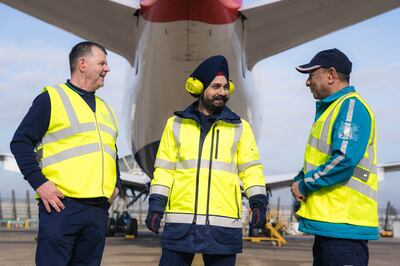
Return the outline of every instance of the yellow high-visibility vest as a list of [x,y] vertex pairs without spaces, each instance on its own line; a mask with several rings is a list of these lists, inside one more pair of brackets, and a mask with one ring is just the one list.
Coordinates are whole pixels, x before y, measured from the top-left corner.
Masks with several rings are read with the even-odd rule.
[[241,228],[242,202],[240,180],[248,198],[258,194],[266,195],[265,181],[256,143],[250,125],[243,118],[239,124],[232,124],[220,120],[215,123],[207,134],[201,147],[200,144],[201,128],[194,120],[175,116],[168,120],[162,136],[156,159],[154,177],[151,184],[151,194],[159,194],[168,197],[168,201],[165,212],[166,223],[206,224],[234,228]]
[[[301,203],[301,207],[297,213],[298,215],[307,219],[325,222],[336,223],[342,223],[354,225],[375,227],[378,226],[377,191],[378,187],[376,149],[376,138],[375,119],[372,111],[358,93],[348,93],[331,104],[313,125],[306,148],[304,163],[304,174],[315,169],[320,165],[326,163],[331,156],[332,134],[333,126],[341,106],[346,99],[353,98],[357,98],[366,108],[371,118],[371,131],[367,147],[366,147],[363,158],[358,163],[351,177],[347,183],[321,189],[320,191],[310,193],[307,197],[306,201]],[[350,99],[349,112],[346,122],[349,127],[352,113],[356,99]],[[316,179],[320,173],[317,173],[308,178]],[[343,141],[342,149],[345,149],[347,142]],[[335,166],[329,164],[327,168]]]
[[66,196],[78,198],[111,197],[116,184],[116,141],[118,124],[114,113],[109,105],[96,96],[96,112],[93,112],[80,95],[64,84],[53,86],[47,86],[42,90],[48,92],[51,105],[51,115],[48,129],[37,149],[37,157],[46,178],[55,183],[58,189]]

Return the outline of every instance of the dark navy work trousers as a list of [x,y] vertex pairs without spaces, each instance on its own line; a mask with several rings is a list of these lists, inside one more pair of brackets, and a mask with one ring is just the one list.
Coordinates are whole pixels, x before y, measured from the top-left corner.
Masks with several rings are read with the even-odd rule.
[[[190,266],[193,260],[195,254],[193,253],[180,252],[167,249],[163,248],[162,250],[162,254],[159,265],[162,266]],[[205,266],[234,266],[236,259],[236,254],[203,254],[203,259]]]
[[313,248],[314,266],[342,266],[346,265],[359,266],[367,266],[369,258],[368,244],[368,240],[360,240],[344,239],[325,237],[319,236],[315,236]]
[[65,198],[63,202],[65,209],[58,213],[53,208],[50,214],[45,209],[42,202],[39,200],[39,228],[37,240],[36,260],[36,265],[40,266],[45,265],[55,265],[59,266],[70,265],[100,265],[104,248],[106,234],[108,221],[108,210],[104,208],[82,204],[71,199]]

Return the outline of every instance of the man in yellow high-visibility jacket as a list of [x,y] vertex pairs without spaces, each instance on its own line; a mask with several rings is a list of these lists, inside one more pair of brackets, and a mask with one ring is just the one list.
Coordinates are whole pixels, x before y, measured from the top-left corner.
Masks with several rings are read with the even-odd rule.
[[10,146],[21,171],[25,178],[36,192],[39,199],[39,228],[37,240],[36,265],[100,265],[106,236],[108,221],[108,209],[120,187],[116,142],[117,132],[117,121],[114,113],[109,105],[95,95],[95,91],[104,85],[105,76],[110,71],[106,58],[106,50],[98,44],[91,42],[81,42],[73,47],[69,55],[71,74],[71,79],[62,84],[45,87],[40,95],[33,102],[31,107],[16,131]]
[[249,123],[230,110],[225,104],[235,88],[229,78],[228,63],[224,56],[218,55],[207,59],[196,68],[187,81],[186,88],[190,94],[199,99],[183,111],[177,112],[168,120],[162,136],[156,159],[154,177],[152,181],[149,202],[149,210],[146,222],[149,229],[158,234],[161,219],[165,213],[165,225],[162,236],[162,256],[159,265],[190,265],[195,253],[203,253],[203,259],[206,265],[235,265],[236,253],[242,252],[242,233],[241,212],[242,202],[240,180],[249,200],[253,215],[250,227],[264,227],[267,199],[265,181],[256,143]]
[[313,248],[314,265],[367,265],[369,256],[367,242],[378,238],[377,180],[376,163],[376,134],[374,114],[367,104],[349,83],[352,64],[346,55],[337,49],[330,49],[319,52],[309,63],[295,68],[300,72],[309,74],[306,84],[317,101],[315,117],[306,148],[303,168],[295,178],[291,188],[292,193],[296,200],[302,202],[298,214],[300,223],[299,230],[308,233],[316,235]]

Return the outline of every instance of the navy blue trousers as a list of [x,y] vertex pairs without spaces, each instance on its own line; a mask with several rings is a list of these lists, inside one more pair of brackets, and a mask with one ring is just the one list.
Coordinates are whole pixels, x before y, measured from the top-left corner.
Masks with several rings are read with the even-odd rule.
[[63,202],[65,209],[58,213],[53,209],[49,214],[45,209],[41,201],[39,201],[39,227],[37,240],[36,259],[36,265],[55,265],[59,266],[70,265],[100,265],[104,248],[106,234],[108,221],[108,209],[82,204],[71,199],[65,198]]
[[369,258],[368,244],[368,240],[360,240],[344,239],[325,237],[319,236],[315,236],[313,248],[314,266],[341,266],[345,265],[360,266],[367,266]]
[[[193,260],[195,254],[193,253],[179,252],[168,249],[162,248],[162,254],[159,265],[162,266],[190,266]],[[234,266],[236,259],[236,254],[202,254],[205,266]]]

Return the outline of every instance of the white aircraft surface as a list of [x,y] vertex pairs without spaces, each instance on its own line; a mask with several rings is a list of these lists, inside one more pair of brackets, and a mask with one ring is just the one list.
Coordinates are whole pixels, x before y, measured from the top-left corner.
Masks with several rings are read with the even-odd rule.
[[[123,184],[127,187],[145,194],[154,169],[154,161],[160,138],[167,118],[176,110],[181,109],[191,103],[194,99],[181,88],[191,71],[204,59],[215,54],[222,54],[227,57],[230,67],[230,76],[238,89],[228,104],[232,109],[251,123],[257,139],[260,135],[262,113],[256,112],[260,107],[260,103],[251,94],[251,89],[254,85],[251,70],[258,61],[326,34],[396,8],[400,7],[400,0],[297,0],[265,1],[261,3],[243,5],[241,0],[145,0],[139,1],[116,0],[0,0],[0,2],[75,34],[85,39],[97,42],[130,61],[133,84],[126,88],[125,96],[129,128],[131,139],[131,150],[137,163],[148,176],[135,172],[136,167],[132,155],[120,159]],[[268,176],[265,181],[271,188],[287,186],[295,174],[291,175]],[[380,180],[386,170],[400,170],[400,162],[379,165]],[[9,155],[2,155],[6,167],[17,169],[10,161]]]

